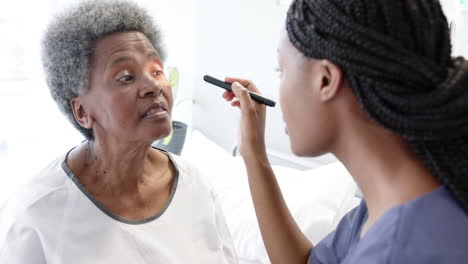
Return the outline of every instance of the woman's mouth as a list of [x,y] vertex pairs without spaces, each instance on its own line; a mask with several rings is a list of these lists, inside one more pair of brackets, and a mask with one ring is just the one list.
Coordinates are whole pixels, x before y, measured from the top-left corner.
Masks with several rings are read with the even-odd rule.
[[169,115],[167,111],[167,108],[161,103],[156,103],[151,105],[141,117],[143,119],[164,119],[168,117],[169,117]]

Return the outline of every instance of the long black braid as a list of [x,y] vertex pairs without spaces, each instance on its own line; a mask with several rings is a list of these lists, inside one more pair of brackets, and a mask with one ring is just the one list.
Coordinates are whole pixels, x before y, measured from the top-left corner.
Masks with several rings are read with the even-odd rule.
[[393,132],[400,135],[407,141],[421,161],[442,184],[446,185],[463,207],[468,211],[468,63],[463,57],[451,58],[450,34],[447,21],[438,0],[296,0],[289,9],[286,24],[288,35],[293,45],[307,57],[330,60],[342,68],[361,106],[371,119]]

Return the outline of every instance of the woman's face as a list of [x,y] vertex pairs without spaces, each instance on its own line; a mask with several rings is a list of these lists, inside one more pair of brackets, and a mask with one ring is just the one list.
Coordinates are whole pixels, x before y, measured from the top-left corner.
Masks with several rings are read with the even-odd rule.
[[95,138],[111,136],[120,140],[136,142],[146,142],[150,143],[169,134],[171,130],[171,115],[173,102],[170,84],[164,75],[162,62],[159,55],[146,36],[138,32],[123,32],[110,35],[96,41],[92,53],[89,91],[85,95],[85,102],[87,110],[93,119],[93,129]]
[[325,110],[324,104],[320,99],[320,87],[323,81],[323,76],[321,72],[321,66],[319,61],[306,58],[293,46],[289,39],[285,30],[283,30],[278,50],[278,61],[281,74],[280,89],[280,103],[284,121],[286,125],[285,129],[290,138],[290,142],[293,153],[299,156],[315,156],[323,154],[327,152],[327,145],[330,140],[330,123],[327,119],[328,114]]

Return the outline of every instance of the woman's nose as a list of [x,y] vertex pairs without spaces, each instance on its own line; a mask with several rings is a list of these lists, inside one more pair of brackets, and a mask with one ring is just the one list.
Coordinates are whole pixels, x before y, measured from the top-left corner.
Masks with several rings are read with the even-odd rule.
[[151,96],[156,97],[160,95],[165,87],[165,85],[163,81],[156,80],[153,78],[145,81],[143,85],[141,87],[139,91],[140,98],[141,97],[149,97]]
[[158,87],[153,85],[154,86],[146,86],[139,91],[140,93],[140,97],[148,97],[153,96],[151,97],[156,97],[161,93],[162,89]]

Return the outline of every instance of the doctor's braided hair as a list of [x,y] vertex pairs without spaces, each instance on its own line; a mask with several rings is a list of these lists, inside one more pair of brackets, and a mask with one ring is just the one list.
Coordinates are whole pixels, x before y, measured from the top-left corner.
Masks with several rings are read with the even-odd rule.
[[361,106],[370,118],[382,126],[404,138],[421,161],[441,183],[445,185],[466,210],[468,210],[468,63],[463,57],[451,58],[451,49],[450,33],[447,21],[438,0],[295,0],[288,11],[286,27],[290,41],[306,58],[327,59],[340,66]]

